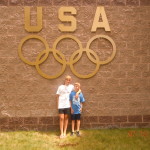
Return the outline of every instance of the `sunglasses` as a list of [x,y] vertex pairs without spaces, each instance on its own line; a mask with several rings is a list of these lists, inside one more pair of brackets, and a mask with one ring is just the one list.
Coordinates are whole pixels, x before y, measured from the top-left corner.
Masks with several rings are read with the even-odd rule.
[[70,79],[66,79],[64,80],[71,81],[71,79]]

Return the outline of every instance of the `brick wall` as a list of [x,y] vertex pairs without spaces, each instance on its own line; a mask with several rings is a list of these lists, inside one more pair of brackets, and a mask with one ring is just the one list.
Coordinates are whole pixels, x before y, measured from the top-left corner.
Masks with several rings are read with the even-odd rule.
[[[59,121],[56,105],[55,94],[58,86],[63,83],[63,80],[66,74],[70,74],[73,78],[73,82],[77,81],[81,83],[83,92],[86,99],[83,110],[82,119],[82,128],[103,128],[146,127],[150,127],[150,40],[150,0],[72,0],[1,0],[0,3],[0,86],[0,130],[41,130],[58,129]],[[30,66],[24,63],[18,56],[18,47],[21,40],[26,36],[33,34],[38,35],[46,39],[51,49],[55,40],[61,35],[68,34],[76,36],[81,42],[84,48],[91,37],[101,34],[107,35],[113,39],[117,48],[117,53],[113,61],[105,65],[101,65],[99,70],[96,75],[88,79],[81,79],[76,77],[71,71],[68,66],[63,75],[56,79],[50,80],[41,77],[37,72],[34,66]],[[61,23],[57,17],[60,6],[72,6],[76,8],[77,12],[77,30],[72,33],[61,33],[57,25]],[[36,12],[36,6],[43,6],[43,29],[37,33],[30,33],[24,30],[24,6],[35,6],[31,8],[31,23],[35,24]],[[109,33],[102,29],[98,29],[95,33],[91,33],[91,29],[96,9],[100,5],[104,6],[111,30]],[[38,53],[44,50],[44,45],[40,42],[36,40],[29,40],[23,47],[25,57],[32,61],[35,60]],[[111,46],[107,41],[97,40],[91,44],[91,50],[95,51],[101,60],[105,60],[109,55]],[[77,50],[77,44],[68,40],[59,43],[58,48],[65,56],[68,61],[73,52]],[[87,58],[84,54],[81,59],[75,66],[79,73],[84,74],[91,73],[95,67]],[[52,74],[61,69],[61,65],[56,62],[54,58],[50,55],[47,61],[40,66],[47,74]]]

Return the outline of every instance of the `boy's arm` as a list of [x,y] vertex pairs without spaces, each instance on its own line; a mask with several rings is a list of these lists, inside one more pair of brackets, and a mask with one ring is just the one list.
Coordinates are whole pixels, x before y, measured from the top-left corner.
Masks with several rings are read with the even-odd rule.
[[72,91],[69,96],[70,105],[71,109],[71,113],[72,115],[74,111],[73,110],[72,105],[72,101],[73,97],[72,96]]
[[81,93],[80,101],[81,99],[80,103],[81,101],[80,105],[81,107],[80,111],[82,112],[83,106],[83,104],[85,101],[83,94]]
[[76,92],[75,98],[77,99],[78,98],[80,93],[81,93],[81,89],[80,88],[78,92]]
[[82,111],[83,106],[81,102],[80,107],[81,105],[80,112],[82,112]]
[[72,115],[74,111],[72,107],[72,101],[70,100],[71,112]]

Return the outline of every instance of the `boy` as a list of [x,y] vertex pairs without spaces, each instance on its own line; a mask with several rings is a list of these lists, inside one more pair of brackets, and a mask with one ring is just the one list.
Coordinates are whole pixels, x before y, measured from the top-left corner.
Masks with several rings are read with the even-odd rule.
[[79,133],[80,127],[80,120],[82,109],[82,104],[85,100],[83,95],[82,92],[79,93],[78,98],[75,98],[76,93],[80,90],[81,92],[80,87],[80,83],[75,83],[74,85],[74,89],[70,94],[69,99],[70,97],[71,112],[72,128],[71,136],[73,136],[75,131],[74,129],[75,127],[75,121],[77,121],[77,130],[76,132],[77,136],[80,136],[80,131]]

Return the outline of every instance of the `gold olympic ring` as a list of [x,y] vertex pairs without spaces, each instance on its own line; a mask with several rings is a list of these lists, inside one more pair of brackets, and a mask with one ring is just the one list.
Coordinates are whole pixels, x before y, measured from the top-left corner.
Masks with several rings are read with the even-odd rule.
[[[53,49],[56,49],[57,48],[57,44],[62,40],[68,38],[66,39],[71,39],[75,41],[78,45],[80,50],[81,50],[83,49],[82,46],[81,42],[75,37],[71,35],[63,35],[61,36],[55,40],[54,44],[53,45]],[[57,55],[55,54],[54,55],[57,59]],[[71,62],[67,62],[68,66],[70,63]],[[80,51],[80,56],[81,54],[81,52],[83,51]]]
[[[36,64],[35,65],[36,68],[39,74],[45,78],[49,79],[53,79],[59,77],[62,73],[63,75],[64,70],[65,72],[66,64],[67,64],[64,56],[60,51],[52,49],[50,49],[49,48],[48,53],[52,52],[54,56],[57,61],[63,65],[63,66],[60,72],[52,76],[45,74],[47,73],[42,72],[42,70],[40,68],[38,63]],[[39,62],[42,55],[43,57],[43,54],[47,54],[47,51],[45,50],[43,51],[37,56],[36,61]],[[57,55],[61,56],[62,59],[59,58],[56,54],[59,54]],[[55,54],[57,56],[56,58],[55,56]]]
[[[37,35],[30,35],[22,39],[20,45],[19,43],[18,53],[22,61],[30,65],[32,65],[41,64],[44,60],[45,62],[45,60],[48,56],[48,51],[49,47],[48,44],[45,39]],[[43,42],[44,46],[45,44],[46,52],[47,52],[45,56],[39,61],[32,62],[24,58],[24,56],[22,54],[22,47],[24,43],[28,40],[30,39],[37,39]]]
[[[82,51],[78,50],[72,54],[71,58],[70,59],[70,66],[71,70],[77,77],[84,78],[89,78],[95,75],[97,72],[99,68],[100,64],[97,63],[95,70],[93,71],[94,72],[86,75],[78,74],[80,73],[76,72],[73,66],[73,64],[77,62],[81,57],[83,52],[85,51],[87,53],[87,51],[89,51],[88,55],[90,53],[94,54],[92,55],[96,58],[96,62],[93,58],[91,59],[90,60],[94,63],[98,62],[99,58],[98,57],[92,50],[88,49],[82,49]],[[79,52],[78,59],[77,57],[74,61],[74,59]],[[89,56],[87,55],[88,57],[89,59]]]
[[[110,40],[110,44],[111,43],[113,47],[113,51],[111,56],[106,60],[104,61],[100,61],[96,63],[102,64],[106,64],[110,62],[110,60],[111,62],[114,57],[115,57],[116,51],[116,46],[114,42],[109,36],[103,35],[97,35],[95,36],[89,40],[87,44],[86,49],[89,49],[90,45],[95,39],[99,38],[103,38],[108,40],[109,42]],[[89,54],[87,54],[90,59],[92,60],[92,58]],[[88,51],[86,52],[88,53]]]
[[[92,38],[89,40],[85,49],[82,46],[81,42],[75,37],[71,35],[65,35],[61,36],[55,40],[54,44],[52,49],[50,49],[45,39],[37,35],[31,35],[22,39],[20,45],[19,43],[18,53],[20,57],[23,61],[24,62],[30,65],[35,65],[36,68],[39,74],[43,77],[49,79],[53,79],[58,77],[63,74],[64,70],[65,72],[66,65],[69,65],[71,70],[77,77],[82,78],[89,78],[93,76],[98,72],[100,65],[109,63],[115,56],[116,52],[116,46],[114,42],[109,36],[103,35],[97,35]],[[37,39],[41,41],[42,41],[45,46],[45,50],[44,50],[38,54],[38,55],[35,62],[32,62],[24,58],[24,57],[22,54],[22,47],[25,42],[30,39]],[[94,51],[89,48],[92,42],[98,38],[103,38],[107,40],[111,43],[113,47],[113,51],[111,56],[106,60],[104,61],[100,61],[97,54]],[[41,70],[39,65],[45,61],[48,57],[50,52],[51,53],[52,53],[54,57],[58,62],[62,64],[62,68],[61,71],[56,74],[52,76],[48,75]],[[95,70],[92,73],[85,75],[80,74],[75,70],[73,65],[82,57],[83,52],[85,52],[90,60],[95,64],[96,64]],[[61,40],[65,39],[67,39],[65,38],[74,40],[78,45],[79,47],[79,49],[74,52],[71,56],[69,62],[66,61],[64,54],[57,50],[57,45]],[[92,53],[92,57],[91,55]],[[93,57],[94,55],[94,59]]]

